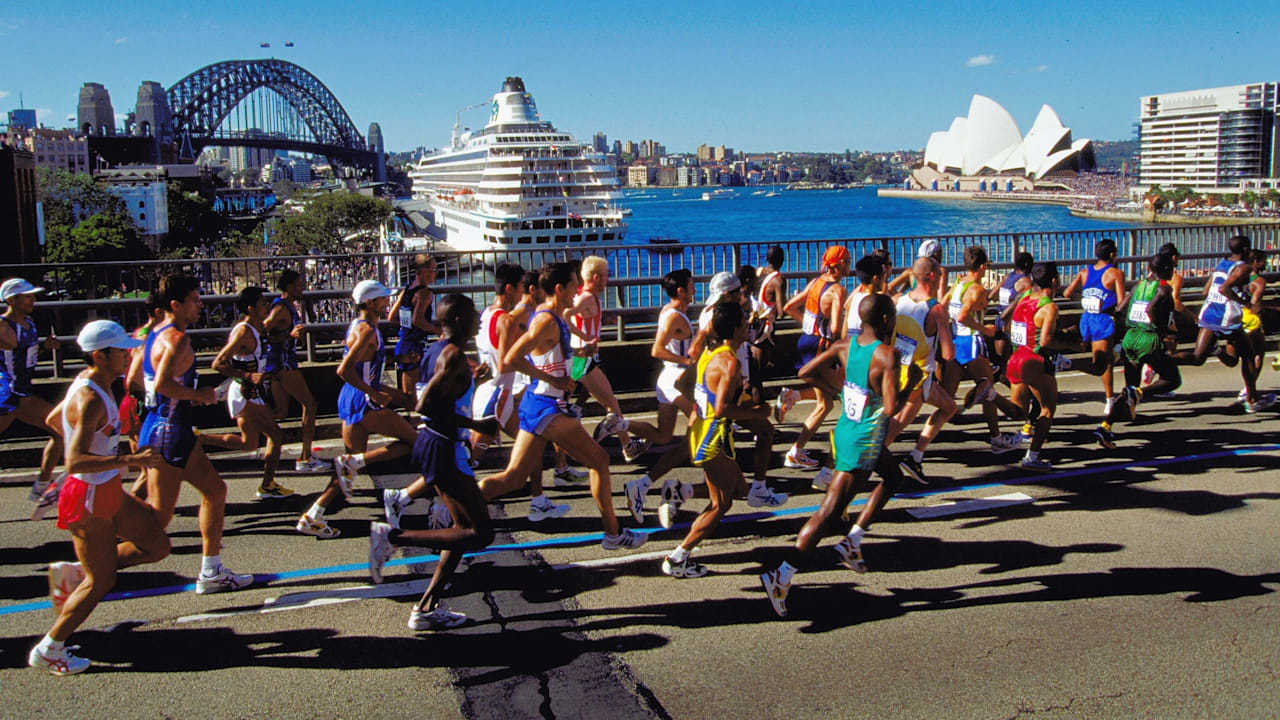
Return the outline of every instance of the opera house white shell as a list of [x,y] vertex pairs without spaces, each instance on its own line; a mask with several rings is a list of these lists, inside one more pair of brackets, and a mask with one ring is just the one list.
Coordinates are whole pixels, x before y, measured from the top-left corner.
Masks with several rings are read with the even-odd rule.
[[934,132],[930,136],[925,150],[924,163],[940,172],[966,176],[989,174],[1019,174],[1035,179],[1058,173],[1077,172],[1094,169],[1092,142],[1087,139],[1072,141],[1070,129],[1063,125],[1057,113],[1048,105],[1042,106],[1030,131],[1024,137],[1010,114],[993,99],[974,94],[967,117],[956,117],[947,131]]

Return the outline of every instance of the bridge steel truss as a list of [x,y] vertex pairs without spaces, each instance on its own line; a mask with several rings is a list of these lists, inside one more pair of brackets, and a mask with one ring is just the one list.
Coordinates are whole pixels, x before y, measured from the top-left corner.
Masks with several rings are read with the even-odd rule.
[[[338,99],[317,77],[298,65],[277,59],[223,61],[196,70],[167,90],[174,135],[185,151],[188,146],[195,152],[207,146],[242,146],[289,150],[324,155],[334,162],[370,168],[376,164],[376,157]],[[288,107],[279,111],[293,110],[310,133],[310,137],[290,134],[283,137],[262,135],[233,136],[217,130],[239,104],[255,92],[265,87],[283,98]]]

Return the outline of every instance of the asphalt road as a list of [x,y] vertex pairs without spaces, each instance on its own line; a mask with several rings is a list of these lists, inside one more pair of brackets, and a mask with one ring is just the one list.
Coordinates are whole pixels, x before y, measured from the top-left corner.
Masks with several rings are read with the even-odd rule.
[[[894,499],[864,544],[871,572],[861,576],[838,566],[826,540],[813,570],[797,576],[786,621],[774,617],[756,576],[775,562],[820,498],[803,471],[776,470],[777,488],[794,494],[781,512],[759,513],[737,503],[717,535],[695,554],[712,574],[680,581],[661,575],[658,564],[684,532],[655,531],[646,546],[630,554],[601,549],[599,520],[585,488],[548,492],[574,509],[564,518],[531,525],[525,495],[494,503],[504,549],[478,557],[453,587],[449,604],[473,620],[460,630],[431,634],[407,630],[408,610],[425,585],[421,560],[397,560],[382,587],[368,584],[368,523],[382,512],[373,487],[403,485],[410,477],[392,474],[362,479],[357,500],[331,514],[343,537],[322,541],[294,533],[292,523],[326,481],[317,475],[281,478],[305,497],[268,503],[253,500],[255,464],[247,458],[217,458],[230,487],[225,560],[235,571],[259,573],[266,581],[234,594],[202,596],[184,590],[200,566],[195,494],[189,487],[170,530],[175,553],[161,563],[122,572],[116,590],[145,595],[104,602],[72,640],[95,665],[81,677],[57,678],[25,668],[26,652],[49,627],[45,565],[73,557],[69,538],[50,521],[26,521],[31,468],[0,473],[0,717],[609,717],[961,717],[1276,717],[1280,696],[1280,413],[1247,414],[1232,400],[1240,385],[1237,373],[1213,364],[1192,372],[1176,399],[1144,403],[1139,421],[1118,426],[1119,448],[1103,451],[1090,435],[1101,396],[1096,378],[1064,377],[1064,406],[1045,452],[1058,472],[1030,477],[1014,467],[1018,454],[991,455],[975,411],[947,430],[927,456],[928,470],[941,480],[916,496]],[[907,509],[1022,492],[1032,501],[917,520]],[[618,460],[614,467],[617,510],[625,515],[621,486],[641,470]],[[779,435],[781,451],[807,408],[802,404]],[[1280,383],[1268,368],[1262,386]]]

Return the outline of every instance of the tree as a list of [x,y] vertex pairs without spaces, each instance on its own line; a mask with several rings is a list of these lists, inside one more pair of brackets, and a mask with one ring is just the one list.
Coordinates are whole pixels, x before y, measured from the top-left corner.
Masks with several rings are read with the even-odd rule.
[[164,246],[169,249],[202,246],[220,235],[225,224],[224,218],[213,210],[212,204],[206,197],[194,192],[183,192],[180,185],[175,182],[169,182],[167,188],[167,203],[169,230]]
[[1259,201],[1259,194],[1251,190],[1247,190],[1241,196],[1241,200],[1244,206],[1249,209],[1252,209],[1258,205]]
[[[97,214],[84,220],[71,229],[66,240],[49,244],[48,259],[52,262],[82,266],[86,263],[118,261],[122,259],[141,259],[150,256],[149,250],[139,237],[131,217],[124,210]],[[120,288],[121,277],[113,270],[97,268],[72,267],[68,275],[68,287],[85,291],[90,298],[109,296],[119,289],[132,292],[138,288]]]
[[340,191],[317,196],[310,200],[302,213],[284,218],[280,223],[276,238],[280,250],[287,254],[306,254],[314,250],[323,253],[360,252],[348,239],[352,236],[366,241],[375,235],[380,224],[391,215],[393,208],[388,201],[344,191]]

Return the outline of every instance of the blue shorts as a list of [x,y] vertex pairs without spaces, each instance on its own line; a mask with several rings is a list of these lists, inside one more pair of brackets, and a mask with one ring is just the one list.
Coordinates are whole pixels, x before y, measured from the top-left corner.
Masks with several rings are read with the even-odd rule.
[[361,423],[366,413],[382,409],[380,405],[372,401],[365,393],[350,385],[344,383],[338,397],[338,413],[340,418],[345,425],[357,425]]
[[1113,316],[1105,313],[1085,313],[1081,318],[1079,325],[1083,342],[1089,343],[1110,340],[1115,333],[1116,329],[1115,321]]
[[147,413],[139,433],[139,447],[151,447],[159,453],[167,464],[182,469],[186,467],[196,446],[196,436],[193,430],[189,409],[180,404],[166,415],[154,409]]
[[814,359],[817,355],[827,348],[830,344],[826,339],[816,335],[809,334],[805,334],[800,336],[797,342],[797,353],[798,357],[795,368],[797,371]]
[[965,366],[978,357],[985,357],[987,353],[983,336],[978,334],[963,336],[955,335],[955,360],[961,367]]
[[464,443],[446,438],[436,432],[424,428],[419,430],[412,452],[411,457],[414,467],[418,469],[427,484],[435,484],[447,493],[452,494],[457,482],[464,478],[471,479],[474,483],[474,474],[469,465],[469,454]]
[[282,371],[295,371],[300,368],[295,348],[287,349],[271,349],[265,354],[263,369],[263,373],[274,373]]
[[568,410],[564,400],[531,392],[526,392],[523,397],[518,412],[520,429],[540,437],[554,419],[559,416],[574,417]]
[[[425,353],[426,337],[425,333],[402,333],[395,346],[394,353],[397,359],[397,365],[400,371],[415,371],[420,369],[421,363],[421,356]],[[417,355],[418,359],[408,362],[400,362],[399,359],[407,355]]]
[[23,395],[15,392],[10,382],[6,379],[0,379],[0,416],[6,415],[16,410]]

